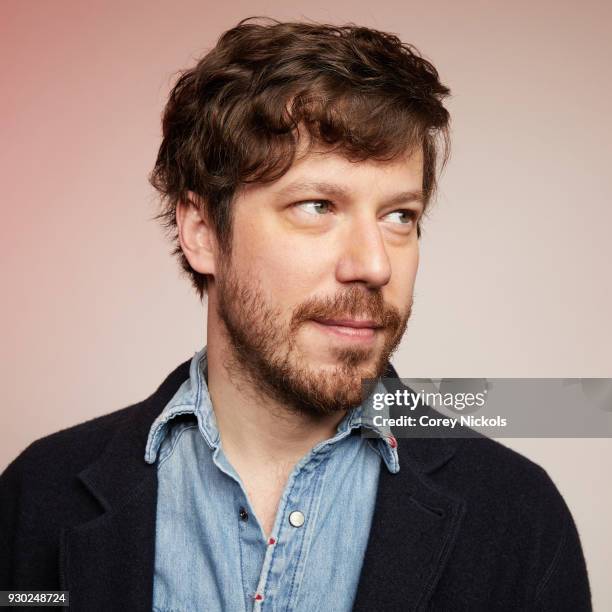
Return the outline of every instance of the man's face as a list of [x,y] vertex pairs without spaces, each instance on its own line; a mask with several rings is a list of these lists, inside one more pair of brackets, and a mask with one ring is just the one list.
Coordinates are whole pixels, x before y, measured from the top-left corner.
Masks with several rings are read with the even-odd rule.
[[411,310],[413,290],[418,264],[417,221],[422,212],[421,192],[423,158],[420,152],[390,162],[366,161],[352,163],[337,153],[313,152],[297,160],[286,174],[273,183],[251,185],[239,192],[233,203],[233,237],[231,258],[219,256],[214,281],[209,284],[209,302],[226,328],[229,351],[226,366],[249,378],[254,387],[291,409],[314,414],[327,414],[361,404],[361,379],[381,376],[390,357],[403,336]]

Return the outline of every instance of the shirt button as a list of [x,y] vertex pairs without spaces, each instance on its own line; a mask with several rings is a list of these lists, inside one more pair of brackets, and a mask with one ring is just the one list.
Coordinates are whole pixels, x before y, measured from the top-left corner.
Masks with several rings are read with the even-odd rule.
[[299,511],[292,511],[289,516],[289,523],[294,527],[300,527],[304,524],[305,520],[304,514]]
[[241,520],[246,521],[248,520],[248,513],[244,507],[240,507],[239,511],[239,515]]

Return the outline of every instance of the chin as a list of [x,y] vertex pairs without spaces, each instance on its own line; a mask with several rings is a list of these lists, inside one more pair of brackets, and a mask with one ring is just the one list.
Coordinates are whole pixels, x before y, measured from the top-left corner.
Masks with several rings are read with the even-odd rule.
[[298,360],[298,366],[307,366],[311,371],[318,372],[322,374],[329,373],[330,375],[346,377],[354,376],[359,377],[365,377],[374,376],[377,354],[374,350],[365,353],[362,351],[348,351],[345,349],[331,348],[320,352],[309,352],[307,357],[302,358]]

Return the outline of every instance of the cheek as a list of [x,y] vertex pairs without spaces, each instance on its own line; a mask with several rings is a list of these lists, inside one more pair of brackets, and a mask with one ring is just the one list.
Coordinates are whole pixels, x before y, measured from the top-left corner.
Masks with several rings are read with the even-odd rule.
[[330,274],[330,267],[320,258],[309,249],[300,249],[298,245],[283,245],[279,243],[276,249],[268,249],[265,254],[258,257],[261,267],[261,277],[265,279],[271,292],[281,297],[285,303],[298,304],[315,292],[317,287],[321,284],[321,280]]
[[248,282],[257,284],[271,302],[291,308],[313,293],[315,286],[330,268],[330,263],[322,259],[322,253],[312,249],[313,245],[290,236],[283,236],[281,232],[272,231],[268,232],[262,231],[262,224],[257,227],[244,227],[234,245],[234,265]]

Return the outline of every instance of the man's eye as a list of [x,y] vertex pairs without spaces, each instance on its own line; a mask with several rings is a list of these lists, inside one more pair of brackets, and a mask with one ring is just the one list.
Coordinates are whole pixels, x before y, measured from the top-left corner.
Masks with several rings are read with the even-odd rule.
[[331,202],[324,200],[313,200],[311,201],[305,201],[297,204],[297,206],[308,212],[308,214],[315,216],[320,216],[326,212],[329,208],[331,206]]
[[408,225],[415,220],[416,214],[414,211],[407,209],[403,209],[395,211],[386,216],[389,217],[393,215],[398,215],[394,218],[398,221],[393,222],[404,225]]

